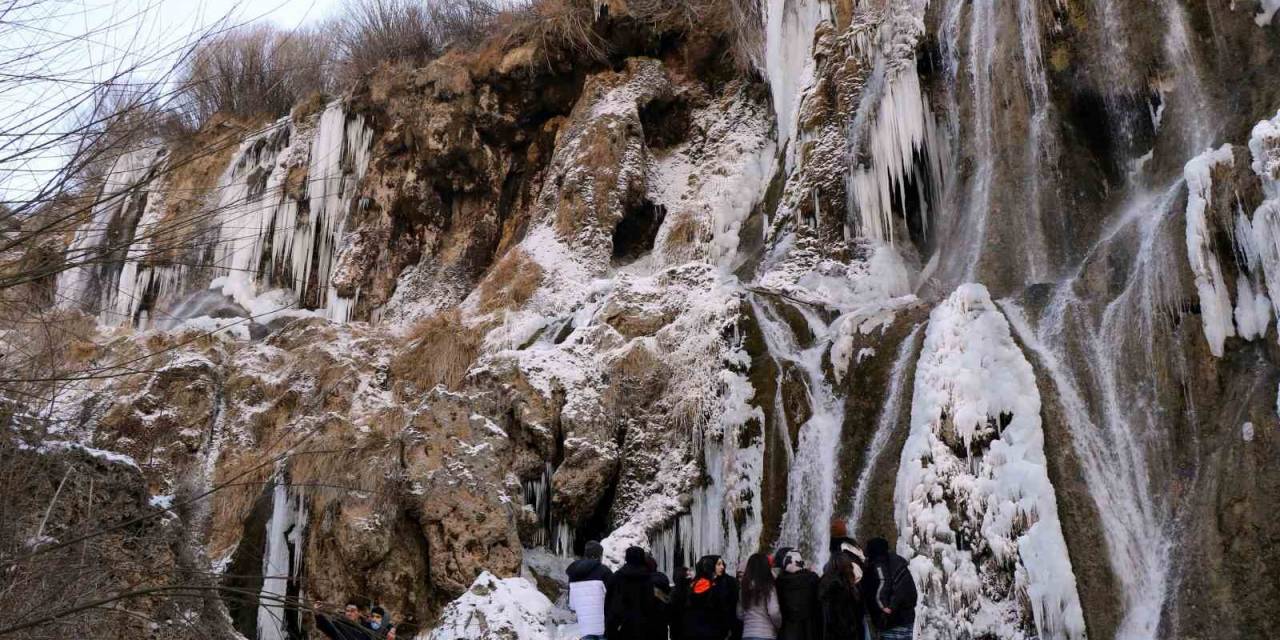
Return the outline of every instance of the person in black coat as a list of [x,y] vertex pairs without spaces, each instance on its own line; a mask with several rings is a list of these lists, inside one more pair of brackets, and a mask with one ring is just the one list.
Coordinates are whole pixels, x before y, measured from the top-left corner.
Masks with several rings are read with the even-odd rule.
[[365,627],[360,615],[359,607],[353,603],[347,603],[344,612],[344,617],[335,619],[317,611],[315,615],[316,629],[331,640],[371,640],[377,637],[373,632]]
[[680,635],[673,635],[674,640],[724,640],[730,637],[736,624],[737,589],[735,580],[725,574],[725,563],[719,556],[709,555],[699,559],[692,582],[681,580],[673,597],[674,614],[678,619],[675,631]]
[[625,564],[612,577],[607,589],[606,606],[606,636],[611,640],[667,640],[666,608],[659,598],[655,583],[654,573],[647,564],[645,551],[638,547],[630,547],[625,552]]
[[651,573],[655,596],[659,601],[662,612],[662,617],[668,629],[672,627],[671,603],[673,588],[672,584],[668,576],[660,571],[656,559],[650,554],[646,553],[646,564]]
[[876,538],[869,541],[867,547],[868,571],[862,582],[862,592],[874,626],[881,632],[890,632],[896,637],[910,637],[915,621],[915,609],[918,597],[917,590],[906,559],[892,552],[888,541],[882,538]]
[[783,624],[778,635],[779,640],[821,640],[821,620],[822,612],[818,596],[819,575],[806,567],[802,556],[798,550],[784,547],[775,554],[774,565],[780,571],[776,580],[776,587],[783,619]]
[[819,598],[822,609],[823,640],[865,640],[864,618],[865,614],[854,568],[854,558],[852,554],[841,551],[832,555],[825,568],[819,584]]

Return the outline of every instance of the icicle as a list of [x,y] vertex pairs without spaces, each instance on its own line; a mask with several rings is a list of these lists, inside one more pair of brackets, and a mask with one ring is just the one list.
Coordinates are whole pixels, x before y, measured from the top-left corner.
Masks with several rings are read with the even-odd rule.
[[1184,173],[1188,191],[1186,214],[1186,247],[1200,300],[1203,329],[1212,354],[1218,357],[1223,356],[1225,339],[1235,335],[1230,294],[1225,284],[1217,256],[1214,254],[1206,216],[1212,190],[1212,168],[1221,165],[1230,166],[1233,162],[1232,146],[1228,144],[1216,150],[1207,151],[1186,163]]
[[[320,306],[325,316],[338,322],[348,321],[359,297],[344,298],[331,283],[351,205],[370,159],[372,133],[360,115],[349,119],[340,102],[329,103],[313,129],[304,130],[284,118],[245,142],[220,182],[221,237],[219,265],[226,273],[213,284],[255,315],[274,311],[257,300],[260,290],[269,289],[273,278],[284,277],[298,299],[315,287],[321,292]],[[301,203],[285,192],[290,174],[298,166],[304,152],[308,169],[306,215],[302,216]]]
[[[906,217],[907,211],[895,211],[894,202],[903,203],[908,200],[906,189],[912,181],[920,188],[928,184],[927,192],[939,193],[938,177],[942,174],[942,167],[933,154],[938,146],[937,132],[927,100],[922,91],[917,72],[912,67],[893,72],[878,106],[875,118],[865,141],[869,163],[852,167],[849,178],[851,205],[860,236],[894,244],[894,216]],[[915,160],[918,156],[924,158],[923,166]],[[927,225],[929,221],[921,219],[922,224]]]
[[263,580],[259,600],[257,640],[284,640],[292,636],[286,626],[287,599],[289,584],[295,580],[297,569],[300,565],[305,521],[305,507],[301,496],[292,496],[283,472],[279,470],[274,481],[272,511],[267,528],[262,574]]
[[790,173],[797,155],[794,145],[788,144],[796,137],[798,113],[803,92],[812,84],[815,68],[812,51],[817,26],[824,20],[830,19],[831,8],[824,0],[767,0],[765,15],[765,74],[769,80],[778,130],[777,135],[779,150],[786,149],[786,169]]
[[551,500],[551,477],[553,473],[551,462],[546,462],[542,474],[533,480],[522,482],[526,505],[531,507],[537,519],[538,527],[534,535],[533,543],[535,547],[547,547],[550,542],[550,531],[552,527]]
[[[98,303],[105,298],[115,298],[117,281],[109,272],[113,265],[96,265],[99,252],[113,248],[103,246],[108,240],[107,230],[114,225],[126,225],[131,222],[121,218],[145,201],[151,188],[148,182],[165,152],[163,148],[152,146],[124,153],[117,157],[105,177],[103,187],[91,211],[90,219],[78,229],[65,255],[67,259],[78,264],[58,275],[57,287],[58,307],[69,308]],[[132,238],[133,228],[127,231]]]

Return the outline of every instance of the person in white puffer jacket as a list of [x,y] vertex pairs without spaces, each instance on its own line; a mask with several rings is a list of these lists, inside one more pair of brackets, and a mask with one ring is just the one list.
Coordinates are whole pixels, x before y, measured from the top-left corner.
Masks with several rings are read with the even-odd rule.
[[600,561],[604,550],[598,541],[588,541],[584,548],[584,557],[571,563],[566,571],[569,583],[569,608],[576,613],[578,621],[578,630],[582,640],[605,640],[605,606],[607,586],[613,573]]

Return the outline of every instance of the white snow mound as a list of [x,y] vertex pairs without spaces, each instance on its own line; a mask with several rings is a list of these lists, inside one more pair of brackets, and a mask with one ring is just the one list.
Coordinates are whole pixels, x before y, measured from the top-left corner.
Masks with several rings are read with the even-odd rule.
[[553,604],[527,579],[519,577],[500,579],[486,570],[476,578],[468,592],[447,605],[437,627],[429,633],[418,637],[427,640],[551,640],[561,637],[553,621]]

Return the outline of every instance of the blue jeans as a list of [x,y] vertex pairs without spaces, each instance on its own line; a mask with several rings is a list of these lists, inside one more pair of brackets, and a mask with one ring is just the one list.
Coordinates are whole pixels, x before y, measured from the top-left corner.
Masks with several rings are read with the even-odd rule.
[[909,627],[897,627],[880,632],[880,640],[912,640],[913,636],[913,630]]
[[605,640],[605,636],[599,635],[588,635],[583,637],[579,640]]

